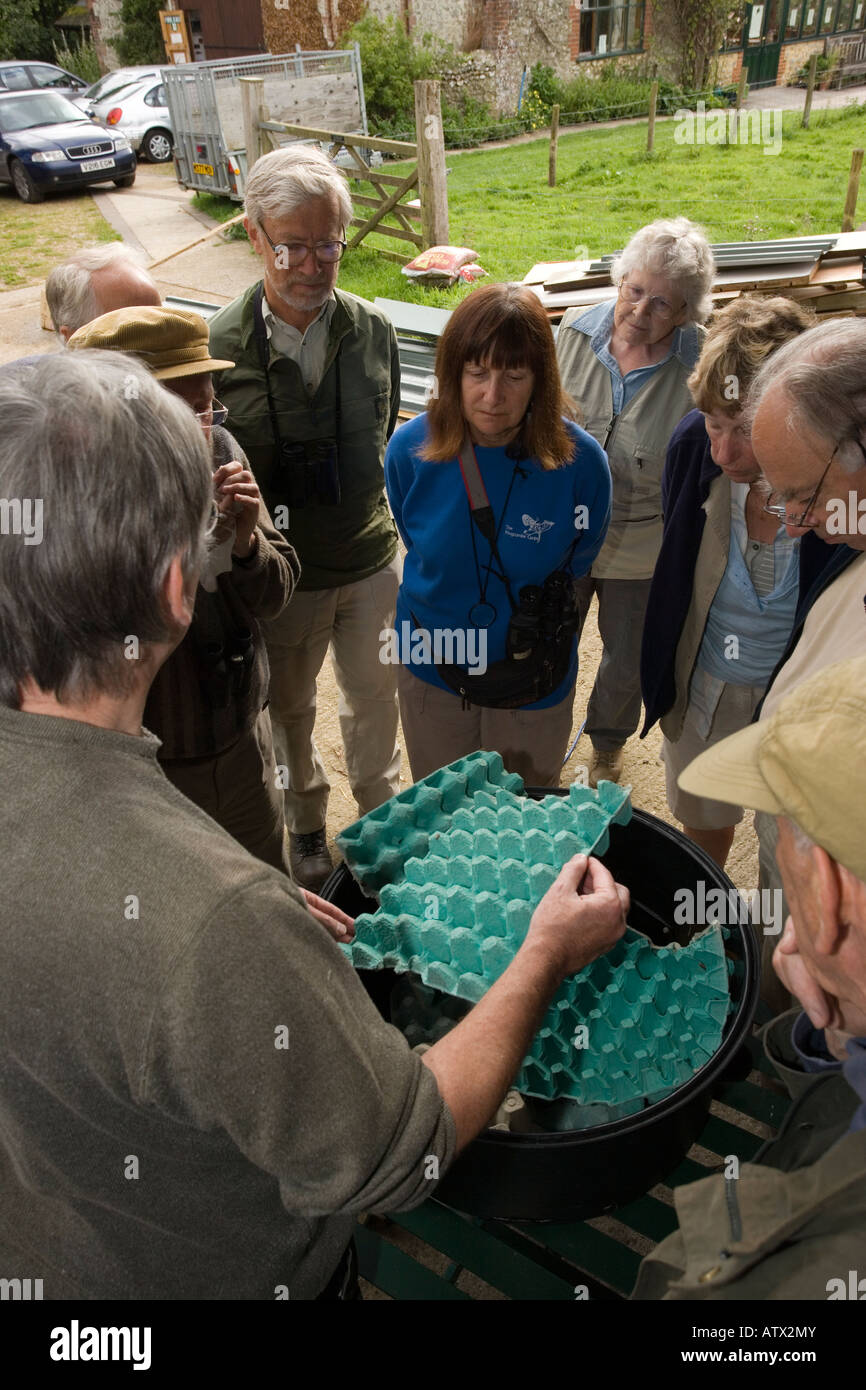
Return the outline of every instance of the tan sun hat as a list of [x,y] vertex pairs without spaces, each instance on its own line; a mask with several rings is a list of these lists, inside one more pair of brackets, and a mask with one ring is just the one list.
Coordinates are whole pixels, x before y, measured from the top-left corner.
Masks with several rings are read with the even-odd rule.
[[208,344],[209,332],[207,324],[199,314],[188,310],[141,306],[119,309],[101,316],[76,331],[68,340],[67,347],[71,349],[99,349],[126,352],[137,356],[156,378],[163,381],[232,368],[235,362],[210,357]]
[[779,705],[774,714],[722,740],[695,759],[679,776],[679,786],[689,793],[788,817],[839,863],[866,881],[866,657],[860,657],[825,668],[794,689]]

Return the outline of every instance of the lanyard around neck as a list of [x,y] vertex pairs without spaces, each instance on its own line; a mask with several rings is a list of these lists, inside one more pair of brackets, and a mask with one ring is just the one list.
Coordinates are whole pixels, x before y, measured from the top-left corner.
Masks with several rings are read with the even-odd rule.
[[[282,439],[271,384],[269,369],[270,342],[263,314],[264,284],[258,286],[253,301],[253,325],[259,359],[263,374],[268,404],[268,410],[272,434],[278,458],[281,457]],[[334,360],[335,376],[334,436],[338,444],[340,439],[341,404],[340,352],[339,346]]]

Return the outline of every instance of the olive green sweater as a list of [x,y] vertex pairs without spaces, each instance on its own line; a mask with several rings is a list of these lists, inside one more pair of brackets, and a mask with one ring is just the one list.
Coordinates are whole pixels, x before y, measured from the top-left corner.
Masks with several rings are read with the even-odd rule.
[[445,1168],[454,1154],[454,1126],[430,1071],[380,1017],[339,948],[308,913],[288,878],[254,859],[167,781],[156,760],[158,740],[0,707],[0,839],[4,857],[0,920],[0,1278],[42,1278],[47,1298],[273,1299],[314,1297],[326,1286],[361,1211],[387,1212],[417,1205],[432,1192],[430,1154]]

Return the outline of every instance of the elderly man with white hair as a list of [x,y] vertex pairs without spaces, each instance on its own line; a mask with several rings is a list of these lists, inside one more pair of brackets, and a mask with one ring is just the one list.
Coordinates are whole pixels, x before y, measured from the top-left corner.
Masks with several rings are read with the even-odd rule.
[[151,275],[143,269],[128,248],[116,242],[79,251],[53,269],[46,280],[45,294],[54,329],[64,343],[78,330],[103,314],[127,307],[159,307],[161,303],[160,293]]
[[613,479],[613,510],[606,540],[588,575],[578,583],[582,627],[594,592],[598,598],[598,623],[604,651],[588,707],[586,729],[594,750],[588,779],[594,787],[599,779],[620,780],[624,746],[639,724],[641,701],[639,664],[644,619],[654,567],[662,541],[661,483],[668,443],[676,425],[693,407],[687,381],[700,353],[699,327],[710,313],[714,266],[711,249],[701,229],[682,217],[652,223],[639,230],[612,264],[611,276],[618,297],[587,310],[570,310],[563,318],[556,344],[563,385],[583,412],[585,427],[607,452]]
[[[831,321],[815,326],[774,354],[754,379],[745,414],[750,423],[752,448],[770,492],[765,507],[784,523],[790,536],[801,536],[801,570],[815,576],[802,593],[790,640],[773,674],[760,714],[761,720],[770,717],[784,697],[814,673],[844,659],[866,654],[866,353],[866,324],[861,320]],[[760,881],[762,889],[775,890],[782,885],[776,858],[777,833],[774,819],[759,811],[754,821],[759,838]],[[836,548],[827,562],[815,537]],[[784,1008],[784,998],[777,990],[771,1002]],[[772,942],[765,938],[765,968]]]
[[230,427],[249,458],[271,515],[298,553],[303,573],[292,603],[266,633],[271,667],[271,711],[278,763],[287,767],[286,806],[293,873],[304,887],[318,889],[332,867],[325,839],[329,784],[314,738],[317,678],[330,646],[340,695],[339,711],[349,783],[362,815],[399,791],[396,666],[380,661],[381,632],[393,626],[400,572],[396,531],[384,494],[384,450],[398,416],[400,375],[396,335],[387,317],[368,303],[335,287],[353,211],[346,181],[335,165],[316,148],[296,145],[264,155],[254,164],[246,184],[246,229],[263,265],[263,279],[218,313],[211,322],[211,351],[237,364],[220,375],[217,390],[229,413]]

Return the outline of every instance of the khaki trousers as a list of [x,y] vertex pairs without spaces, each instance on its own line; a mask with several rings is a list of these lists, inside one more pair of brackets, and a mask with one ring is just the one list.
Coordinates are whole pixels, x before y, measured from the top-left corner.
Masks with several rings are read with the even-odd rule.
[[463,710],[461,698],[417,678],[401,664],[397,669],[401,721],[413,779],[417,782],[439,768],[478,750],[499,751],[507,770],[520,774],[526,786],[557,787],[572,727],[572,711],[575,691],[573,685],[566,698],[557,705],[542,710],[494,709],[472,706]]
[[178,790],[207,813],[253,855],[291,877],[283,815],[282,792],[278,790],[270,718],[267,710],[263,710],[254,726],[220,754],[202,759],[160,761],[165,774]]
[[366,579],[336,589],[297,591],[281,615],[264,628],[271,670],[270,705],[277,764],[286,767],[289,781],[284,794],[286,824],[293,833],[310,833],[325,826],[330,785],[313,735],[316,717],[317,678],[330,646],[339,693],[338,711],[350,786],[362,816],[399,792],[400,751],[397,742],[398,716],[395,667],[379,660],[382,629],[393,627],[402,564],[397,556],[389,565]]
[[603,652],[588,705],[585,731],[597,751],[609,751],[623,746],[637,729],[641,711],[640,660],[643,629],[651,579],[629,580],[610,580],[585,577],[577,581],[577,599],[580,618],[579,641],[594,592],[598,597],[598,626],[603,645]]

